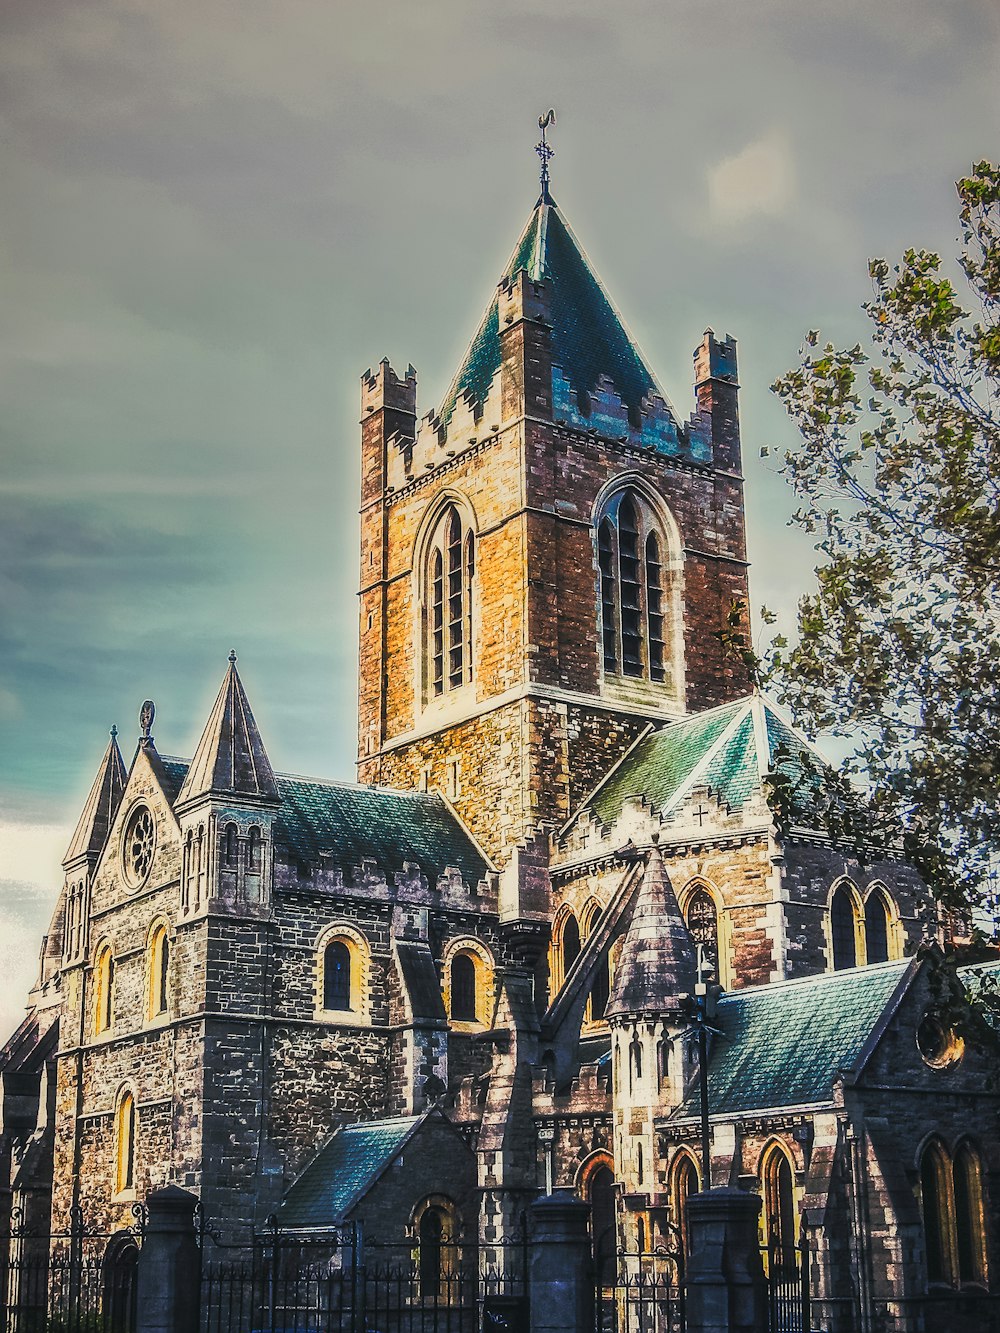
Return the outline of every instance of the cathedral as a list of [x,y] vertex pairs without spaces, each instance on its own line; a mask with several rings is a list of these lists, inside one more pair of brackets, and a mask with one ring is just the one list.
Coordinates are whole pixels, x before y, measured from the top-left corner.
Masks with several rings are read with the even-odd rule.
[[[726,629],[749,606],[735,341],[707,329],[694,350],[691,411],[672,407],[542,178],[544,184],[453,382],[435,409],[419,414],[416,373],[381,363],[361,377],[360,683],[357,781],[274,773],[233,654],[191,759],[159,753],[149,703],[128,765],[113,732],[63,862],[65,871],[24,1020],[1,1051],[0,1211],[56,1233],[82,1215],[114,1234],[151,1190],[171,1183],[196,1194],[213,1228],[238,1240],[273,1219],[292,1233],[363,1219],[368,1234],[390,1239],[436,1234],[498,1247],[518,1232],[528,1202],[564,1189],[590,1204],[594,1256],[685,1247],[688,1196],[721,1184],[760,1195],[762,1240],[810,1244],[813,1321],[827,1330],[993,1328],[979,1303],[1000,1280],[1000,1100],[984,1054],[950,1025],[937,978],[944,923],[906,862],[860,863],[807,813],[774,811],[774,774],[823,774],[823,760],[748,679]],[[705,1072],[692,1034],[692,997],[700,991],[715,1001]],[[707,1160],[699,1126],[704,1071],[710,1128]],[[998,966],[958,973],[971,988]]]

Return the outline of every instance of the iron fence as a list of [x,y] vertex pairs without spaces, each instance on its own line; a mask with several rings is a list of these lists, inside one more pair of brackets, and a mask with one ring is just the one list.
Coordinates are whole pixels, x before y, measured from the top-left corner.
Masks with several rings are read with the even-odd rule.
[[683,1252],[661,1248],[650,1252],[610,1252],[599,1255],[595,1261],[595,1333],[684,1333],[686,1325]]
[[279,1233],[262,1236],[237,1252],[211,1239],[203,1244],[201,1279],[201,1333],[479,1333],[527,1333],[527,1269],[523,1244],[492,1247],[488,1256],[475,1244],[442,1243],[435,1246],[364,1244],[356,1228],[309,1238]]
[[0,1326],[4,1333],[136,1333],[136,1282],[138,1258],[143,1233],[144,1209],[135,1205],[132,1226],[112,1232],[87,1229],[80,1209],[73,1208],[68,1231],[43,1232],[25,1225],[17,1208],[12,1212],[0,1290]]
[[769,1333],[809,1333],[811,1326],[810,1291],[810,1258],[805,1231],[797,1243],[773,1237],[762,1250],[762,1260],[767,1281]]

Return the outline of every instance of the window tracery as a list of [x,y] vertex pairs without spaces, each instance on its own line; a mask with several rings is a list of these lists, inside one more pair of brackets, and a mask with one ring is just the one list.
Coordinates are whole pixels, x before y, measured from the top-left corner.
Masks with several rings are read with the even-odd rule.
[[597,518],[597,549],[600,592],[600,623],[604,676],[623,676],[658,684],[671,683],[671,574],[665,554],[669,548],[668,537],[652,504],[636,489],[628,486],[610,495]]
[[429,699],[439,698],[461,688],[472,681],[473,659],[475,573],[476,560],[475,535],[455,503],[449,503],[438,520],[429,541],[426,558],[425,625],[426,692]]

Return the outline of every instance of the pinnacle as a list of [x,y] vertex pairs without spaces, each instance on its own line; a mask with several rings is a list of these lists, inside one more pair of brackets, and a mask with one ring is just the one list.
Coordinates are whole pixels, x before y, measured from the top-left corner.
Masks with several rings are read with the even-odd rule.
[[112,726],[108,745],[63,861],[64,866],[84,855],[98,855],[103,849],[124,791],[127,773],[117,742],[117,728]]
[[232,651],[222,684],[178,797],[178,805],[207,794],[234,795],[274,801],[279,797],[273,772],[236,666],[236,653]]
[[690,993],[695,981],[695,949],[664,868],[658,845],[654,844],[650,851],[631,922],[625,936],[606,1013],[609,1018],[677,1011],[680,995]]

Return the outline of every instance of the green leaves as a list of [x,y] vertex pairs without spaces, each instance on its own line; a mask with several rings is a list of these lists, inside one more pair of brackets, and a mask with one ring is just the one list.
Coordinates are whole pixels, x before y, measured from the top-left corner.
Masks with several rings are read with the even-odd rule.
[[[799,602],[796,642],[775,636],[753,679],[772,682],[805,727],[850,737],[855,747],[842,776],[849,787],[826,798],[821,810],[831,832],[907,853],[944,903],[976,903],[985,874],[1000,845],[1000,372],[1000,168],[982,161],[957,185],[964,246],[957,262],[968,287],[961,297],[936,253],[909,248],[895,266],[876,258],[869,265],[874,297],[864,307],[871,322],[868,343],[841,350],[810,330],[798,363],[772,386],[798,428],[799,444],[782,455],[780,469],[795,494],[794,524],[815,536],[820,559],[815,589]],[[857,782],[864,783],[865,817],[852,807]]]

